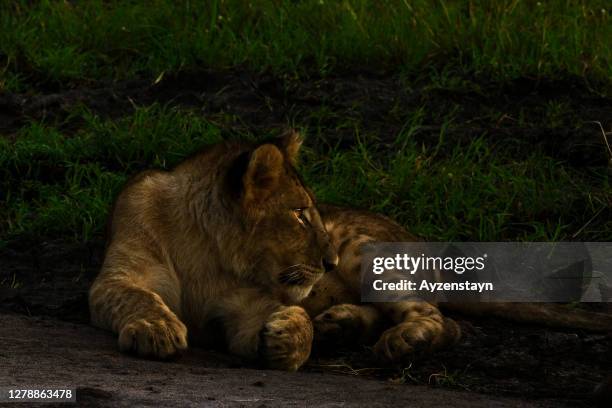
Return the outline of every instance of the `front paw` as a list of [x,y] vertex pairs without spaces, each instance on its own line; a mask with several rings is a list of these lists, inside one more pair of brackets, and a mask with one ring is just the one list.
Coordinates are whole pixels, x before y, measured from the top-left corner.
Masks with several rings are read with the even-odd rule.
[[134,352],[140,356],[163,359],[169,358],[178,354],[182,350],[187,349],[187,330],[184,324],[177,318],[173,316],[157,316],[153,317],[137,319],[128,323],[120,330],[118,342],[121,352]]
[[311,349],[313,337],[313,330],[311,320],[302,307],[294,306],[284,307],[278,311],[271,314],[265,324],[260,334],[261,339],[259,353],[265,364],[270,368],[292,371],[296,370],[308,359]]
[[359,311],[359,306],[348,304],[340,304],[331,307],[314,318],[313,322],[315,335],[315,343],[323,345],[335,345],[354,342],[356,338],[360,338],[363,334],[363,326],[362,317]]
[[399,362],[403,362],[407,359],[423,353],[428,353],[456,342],[460,336],[460,330],[456,323],[452,320],[435,314],[434,316],[424,317],[408,322],[401,323],[385,331],[377,342],[374,347],[374,352],[381,360],[392,363]]

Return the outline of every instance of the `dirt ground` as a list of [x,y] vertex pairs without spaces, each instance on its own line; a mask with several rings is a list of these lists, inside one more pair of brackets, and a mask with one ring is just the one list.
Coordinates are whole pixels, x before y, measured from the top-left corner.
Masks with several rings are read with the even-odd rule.
[[596,385],[609,373],[612,366],[612,335],[586,333],[579,331],[557,331],[490,320],[473,321],[458,317],[467,336],[453,349],[417,359],[404,367],[386,367],[376,363],[370,349],[325,351],[316,350],[308,364],[296,374],[246,367],[236,359],[218,352],[195,349],[173,362],[147,361],[119,354],[113,335],[89,326],[86,291],[102,260],[103,242],[86,245],[61,242],[28,243],[24,241],[12,244],[0,251],[0,283],[19,277],[19,284],[12,288],[0,285],[0,383],[8,385],[69,385],[78,388],[78,399],[90,406],[122,406],[165,404],[227,406],[386,406],[411,404],[419,406],[592,406],[591,394]]
[[551,401],[528,402],[521,399],[497,397],[416,386],[399,385],[359,377],[306,370],[294,373],[233,367],[230,360],[217,354],[195,349],[190,351],[175,362],[147,361],[121,355],[117,352],[113,336],[93,328],[42,317],[27,317],[20,315],[0,315],[3,345],[0,360],[3,368],[0,381],[5,386],[39,385],[75,388],[79,405],[120,407],[147,406],[171,406],[274,407],[297,406],[341,407],[364,406],[378,407],[397,406],[446,406],[450,400],[456,407],[478,407],[555,406]]
[[[524,146],[538,144],[550,155],[574,166],[599,166],[608,164],[607,152],[599,126],[592,121],[600,121],[606,130],[612,125],[612,99],[601,95],[582,79],[577,77],[559,81],[540,79],[520,79],[502,83],[480,79],[474,82],[467,78],[461,86],[433,84],[427,79],[410,78],[369,71],[344,72],[337,76],[296,80],[265,73],[257,74],[239,70],[220,72],[199,71],[167,75],[158,84],[147,80],[134,80],[115,83],[96,83],[74,89],[61,88],[56,84],[47,84],[36,94],[0,94],[0,134],[13,135],[22,126],[33,119],[59,124],[60,129],[68,133],[79,128],[79,118],[73,114],[76,107],[84,107],[102,117],[115,118],[130,114],[137,107],[156,103],[194,110],[225,129],[258,133],[285,127],[289,122],[312,128],[335,129],[325,132],[325,139],[316,141],[325,145],[352,145],[356,141],[351,124],[358,124],[363,134],[376,134],[383,147],[405,127],[417,108],[424,110],[423,124],[411,136],[417,142],[429,146],[438,145],[443,118],[452,118],[453,126],[445,130],[447,137],[459,143],[483,136],[501,146],[517,148],[511,153],[517,158],[532,151]],[[546,107],[552,105],[564,106],[565,110],[556,124],[545,124]]]
[[[218,406],[505,406],[592,406],[592,389],[612,372],[612,334],[594,334],[576,330],[565,331],[457,316],[466,336],[454,349],[419,358],[402,367],[384,367],[374,360],[370,349],[317,351],[301,372],[292,374],[246,367],[229,356],[206,350],[192,350],[173,363],[141,360],[118,353],[113,335],[88,326],[87,290],[102,262],[103,244],[102,239],[86,244],[21,239],[0,250],[0,385],[69,385],[77,388],[79,402],[89,406],[203,405]],[[58,124],[65,133],[79,128],[79,117],[69,114],[80,104],[102,117],[116,118],[131,113],[134,107],[158,103],[194,109],[214,121],[222,121],[224,128],[262,132],[298,119],[303,126],[338,129],[321,142],[352,145],[352,130],[338,125],[343,121],[358,121],[364,133],[397,135],[415,108],[424,107],[425,123],[440,123],[440,118],[454,111],[454,126],[447,131],[459,142],[483,135],[502,144],[536,143],[572,167],[605,165],[608,159],[599,128],[587,122],[601,119],[606,129],[612,124],[612,100],[598,95],[579,79],[556,82],[518,80],[505,85],[480,83],[479,88],[439,89],[415,81],[411,87],[401,86],[401,77],[375,73],[348,73],[336,78],[313,78],[299,83],[265,74],[199,72],[167,77],[157,84],[142,80],[64,90],[51,85],[39,94],[0,94],[0,133],[11,138],[29,120],[44,120]],[[569,117],[558,127],[541,127],[542,106],[550,102],[561,103],[581,122],[575,127]],[[412,137],[426,145],[437,144],[441,127],[423,125]],[[324,107],[335,113],[317,120],[316,111]],[[503,113],[492,127],[489,111]],[[517,118],[522,115],[524,123],[518,129]],[[530,150],[517,147],[516,155]]]

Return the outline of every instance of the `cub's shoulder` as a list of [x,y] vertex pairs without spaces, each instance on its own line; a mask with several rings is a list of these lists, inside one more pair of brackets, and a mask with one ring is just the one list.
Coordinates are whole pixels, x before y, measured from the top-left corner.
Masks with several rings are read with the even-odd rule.
[[169,173],[162,170],[145,170],[129,178],[125,184],[120,194],[127,192],[146,191],[150,189],[154,189],[159,186],[167,182],[167,178],[169,177]]
[[160,210],[166,206],[170,188],[172,186],[170,173],[160,170],[148,170],[137,174],[128,180],[117,197],[112,208],[109,227],[113,230],[113,226],[127,222],[131,223],[136,222],[141,222],[150,217],[157,217]]

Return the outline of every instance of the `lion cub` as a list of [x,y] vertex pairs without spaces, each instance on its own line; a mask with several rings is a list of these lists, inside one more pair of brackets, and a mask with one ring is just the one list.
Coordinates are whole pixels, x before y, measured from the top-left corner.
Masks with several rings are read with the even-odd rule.
[[189,343],[209,345],[221,344],[230,352],[273,368],[296,370],[309,358],[314,334],[320,341],[376,341],[374,351],[387,361],[397,361],[419,349],[431,350],[448,345],[459,338],[459,327],[451,320],[443,317],[435,306],[421,302],[360,304],[360,245],[372,241],[405,241],[415,239],[393,221],[379,215],[319,205],[294,168],[301,142],[299,135],[292,133],[276,141],[255,146],[241,143],[223,143],[210,147],[169,171],[147,171],[136,176],[119,195],[112,214],[108,244],[102,268],[90,291],[89,300],[93,324],[117,333],[120,350],[158,358],[167,358],[186,348]]

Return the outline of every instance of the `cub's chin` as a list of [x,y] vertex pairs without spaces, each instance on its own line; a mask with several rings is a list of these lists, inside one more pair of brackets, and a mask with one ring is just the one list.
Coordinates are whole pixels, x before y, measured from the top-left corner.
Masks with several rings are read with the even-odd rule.
[[314,285],[310,285],[308,286],[293,286],[286,289],[286,293],[288,302],[292,303],[296,303],[296,304],[300,302],[309,295]]
[[278,276],[277,280],[282,296],[284,302],[297,304],[309,295],[314,285],[320,280],[324,273],[324,271],[308,265],[302,264],[296,264],[284,269]]

